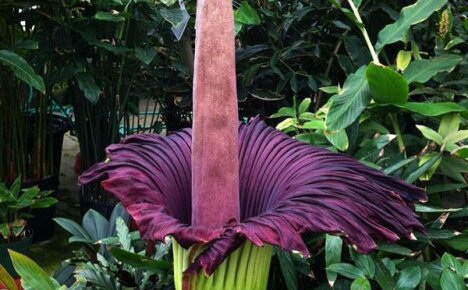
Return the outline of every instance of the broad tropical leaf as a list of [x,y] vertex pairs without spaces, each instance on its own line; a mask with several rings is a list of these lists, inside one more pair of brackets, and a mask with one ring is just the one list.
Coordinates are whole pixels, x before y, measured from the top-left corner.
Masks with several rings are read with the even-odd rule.
[[440,72],[446,71],[450,71],[455,68],[456,65],[462,61],[462,57],[457,55],[444,55],[430,59],[426,59],[416,60],[410,63],[406,69],[403,74],[408,83],[417,82],[424,83],[431,79],[435,75]]
[[400,15],[397,21],[384,27],[378,34],[378,40],[376,46],[376,50],[380,51],[385,45],[389,44],[394,43],[402,39],[407,32],[409,28],[413,25],[421,22],[428,18],[431,14],[439,9],[446,4],[447,0],[419,0],[412,5],[405,7],[401,10]]
[[35,73],[34,69],[28,64],[24,58],[13,52],[8,50],[0,50],[0,62],[5,65],[9,67],[14,73],[17,77],[36,89],[45,94],[45,85],[42,77]]
[[337,130],[344,129],[355,121],[366,107],[371,100],[370,96],[368,83],[365,77],[366,68],[365,66],[360,68],[357,72],[349,76],[339,94],[332,96],[330,108],[327,115],[326,125],[329,130]]

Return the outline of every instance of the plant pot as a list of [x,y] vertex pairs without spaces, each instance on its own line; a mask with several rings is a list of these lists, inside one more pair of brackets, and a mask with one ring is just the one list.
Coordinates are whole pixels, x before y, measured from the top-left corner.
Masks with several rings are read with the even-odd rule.
[[7,271],[13,278],[19,277],[12,264],[8,251],[10,249],[25,255],[29,255],[29,250],[32,244],[33,238],[33,231],[30,229],[26,229],[29,233],[25,239],[19,241],[15,241],[10,243],[0,243],[0,263]]
[[95,210],[108,219],[111,215],[114,208],[118,201],[109,193],[104,191],[99,184],[88,184],[81,186],[79,192],[80,208],[81,216],[84,216],[89,209]]

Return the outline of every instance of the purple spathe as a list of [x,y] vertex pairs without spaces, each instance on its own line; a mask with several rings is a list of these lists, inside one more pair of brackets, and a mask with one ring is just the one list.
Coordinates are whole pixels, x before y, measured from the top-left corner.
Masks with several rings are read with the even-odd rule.
[[[268,126],[257,117],[248,124],[239,126],[239,185],[240,221],[213,228],[192,225],[191,166],[191,130],[187,129],[166,137],[155,135],[137,135],[127,138],[118,145],[111,145],[108,149],[109,162],[95,165],[80,177],[80,183],[101,181],[103,188],[116,196],[135,220],[144,239],[163,241],[166,236],[171,235],[185,248],[197,243],[208,244],[207,249],[197,257],[187,271],[196,272],[202,268],[210,275],[222,261],[246,239],[258,246],[268,243],[290,251],[296,250],[307,256],[308,250],[301,237],[303,232],[325,232],[342,236],[347,242],[355,245],[359,252],[367,253],[376,248],[375,240],[397,241],[400,237],[411,238],[412,231],[425,231],[410,206],[416,201],[422,201],[427,198],[423,190],[370,168],[345,155],[335,153],[300,142]],[[221,192],[209,192],[212,196],[224,194]]]

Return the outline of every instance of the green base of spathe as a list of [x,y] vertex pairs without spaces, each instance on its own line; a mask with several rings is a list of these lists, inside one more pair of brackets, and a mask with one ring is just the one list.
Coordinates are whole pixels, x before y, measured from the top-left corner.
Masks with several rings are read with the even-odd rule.
[[185,275],[186,281],[183,281],[184,277],[183,273],[194,259],[199,254],[203,251],[203,246],[195,245],[187,249],[183,249],[173,238],[174,272],[175,290],[266,290],[268,283],[268,278],[271,261],[272,249],[272,245],[266,245],[262,247],[258,247],[247,241],[235,251],[229,255],[211,276],[207,277],[203,271],[195,275]]

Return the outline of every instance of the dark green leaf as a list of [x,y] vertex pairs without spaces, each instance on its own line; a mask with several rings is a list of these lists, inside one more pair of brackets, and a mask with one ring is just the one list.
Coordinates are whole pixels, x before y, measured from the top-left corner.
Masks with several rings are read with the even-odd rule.
[[78,73],[75,77],[77,82],[80,89],[84,94],[85,98],[93,104],[95,104],[98,102],[101,91],[99,87],[97,86],[93,77],[93,76],[87,73]]
[[465,232],[457,236],[443,241],[444,244],[446,244],[454,249],[458,250],[459,251],[464,251],[464,252],[468,251],[468,232]]
[[[326,267],[341,262],[342,244],[342,239],[337,236],[328,235],[327,233],[325,243],[325,257]],[[327,278],[329,283],[332,287],[337,278],[337,273],[326,269]]]
[[[344,129],[355,121],[360,115],[370,101],[369,88],[365,76],[366,67],[361,67],[357,72],[349,76],[345,82],[343,87],[339,94],[335,95],[331,99],[331,105],[327,116],[326,123],[328,130],[337,130]],[[325,88],[321,88],[322,91]]]
[[114,13],[103,11],[98,11],[95,15],[95,19],[103,21],[112,22],[120,22],[125,21],[125,17],[124,17],[117,15],[112,14]]
[[293,262],[291,257],[291,253],[286,252],[279,248],[275,248],[275,252],[278,258],[282,274],[288,290],[297,290],[298,288],[298,282],[297,278],[296,269]]
[[404,72],[403,75],[408,83],[417,82],[424,83],[431,79],[435,75],[440,72],[447,71],[451,71],[456,65],[462,61],[462,57],[458,55],[442,55],[428,60],[424,59],[418,60],[411,62]]
[[168,270],[172,269],[172,265],[170,262],[161,260],[155,260],[151,258],[137,254],[133,253],[117,248],[112,248],[110,251],[113,256],[122,263],[127,264],[139,269],[146,271],[154,272],[160,270]]
[[155,49],[152,47],[148,47],[146,48],[136,48],[135,50],[135,54],[137,58],[138,59],[147,65],[149,65],[153,60],[156,55],[157,54]]
[[379,243],[378,244],[378,249],[381,251],[389,253],[397,254],[401,255],[408,256],[411,254],[411,250],[407,248],[395,244]]
[[405,79],[398,73],[387,67],[375,63],[371,63],[368,67],[366,72],[366,76],[371,94],[373,98],[377,103],[390,104],[401,104],[406,102],[408,98],[408,85]]
[[361,269],[365,270],[366,274],[367,277],[372,278],[374,277],[375,273],[375,265],[372,259],[369,255],[359,255],[356,260],[356,266],[357,266]]
[[405,180],[409,183],[413,183],[427,171],[435,164],[439,161],[440,158],[443,158],[439,155],[432,157],[416,170],[409,175]]
[[455,103],[449,102],[432,103],[426,102],[416,103],[418,102],[409,102],[402,104],[395,104],[399,107],[425,116],[430,116],[430,117],[443,115],[448,113],[457,112],[463,112],[467,110],[465,108]]
[[418,267],[409,267],[411,268],[406,268],[400,271],[400,275],[396,285],[397,290],[398,289],[414,289],[420,283],[421,279],[421,269]]
[[365,272],[362,270],[353,265],[346,263],[337,263],[329,266],[325,269],[334,272],[350,279],[356,279],[361,277],[365,277]]
[[403,39],[409,28],[413,25],[421,22],[428,18],[434,11],[436,11],[446,4],[447,0],[418,0],[415,4],[405,7],[401,10],[400,15],[397,21],[384,27],[378,34],[378,40],[376,46],[376,50],[380,51],[385,45],[393,43]]
[[35,73],[34,69],[28,64],[24,58],[13,52],[8,50],[0,50],[0,63],[1,63],[7,66],[12,70],[16,77],[22,80],[39,91],[45,94],[45,85],[43,80],[41,76]]
[[441,276],[440,282],[442,290],[466,290],[466,288],[462,277],[458,275],[452,271],[448,269],[444,269]]
[[426,191],[430,194],[434,193],[447,192],[453,191],[466,188],[468,185],[463,183],[456,183],[454,184],[432,184],[428,186]]
[[412,157],[405,159],[398,162],[384,169],[383,172],[386,174],[390,174],[398,170],[406,165],[410,163],[416,159],[416,157]]
[[377,258],[374,258],[374,262],[376,267],[375,279],[379,285],[382,289],[383,290],[394,290],[395,288],[395,283],[389,271],[381,260]]

